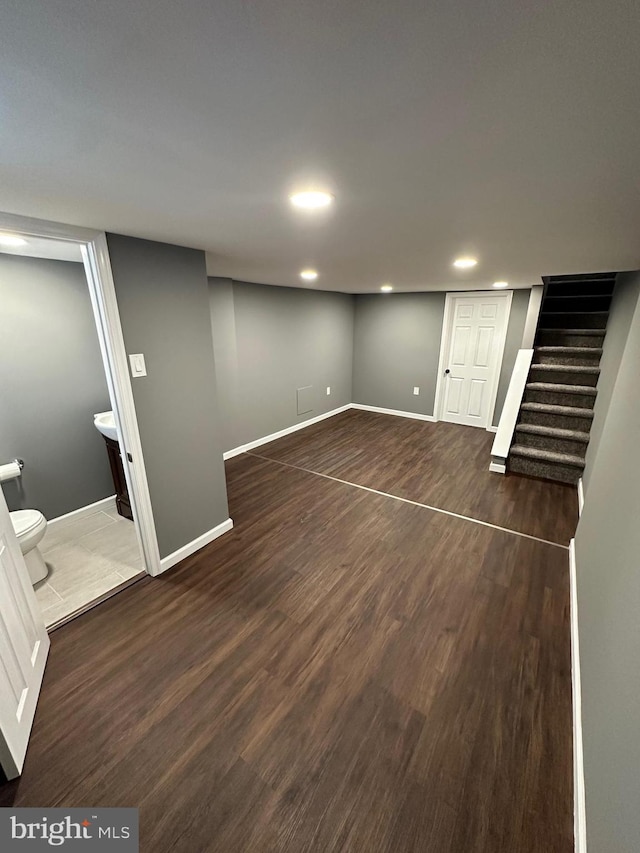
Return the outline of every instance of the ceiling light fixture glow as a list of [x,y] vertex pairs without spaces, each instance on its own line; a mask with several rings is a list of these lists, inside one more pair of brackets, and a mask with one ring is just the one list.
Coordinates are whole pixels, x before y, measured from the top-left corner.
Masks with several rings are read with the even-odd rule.
[[23,238],[16,235],[8,234],[0,234],[0,245],[7,247],[17,247],[25,245],[27,241]]
[[473,267],[477,265],[477,259],[472,257],[464,256],[456,259],[453,263],[454,266],[459,269],[468,269]]
[[302,191],[290,195],[289,199],[294,206],[302,209],[315,210],[328,207],[334,201],[334,196],[328,192],[320,191]]
[[393,286],[390,284],[385,284],[381,286],[380,290],[385,293],[390,292],[393,290]]
[[300,272],[300,276],[303,280],[308,281],[315,281],[318,277],[318,271],[311,269],[305,269]]
[[504,289],[508,287],[508,282],[506,281],[497,281],[493,283],[493,288],[498,289]]

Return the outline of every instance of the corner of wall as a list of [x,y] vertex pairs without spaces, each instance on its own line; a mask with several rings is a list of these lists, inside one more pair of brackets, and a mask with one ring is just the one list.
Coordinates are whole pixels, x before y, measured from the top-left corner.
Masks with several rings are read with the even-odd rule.
[[611,401],[613,397],[626,343],[630,333],[636,307],[640,304],[640,271],[617,274],[610,308],[600,365],[601,372],[598,381],[598,392],[594,408],[594,417],[590,433],[590,438],[585,460],[585,466],[582,479],[584,495],[588,493],[591,476],[597,457]]

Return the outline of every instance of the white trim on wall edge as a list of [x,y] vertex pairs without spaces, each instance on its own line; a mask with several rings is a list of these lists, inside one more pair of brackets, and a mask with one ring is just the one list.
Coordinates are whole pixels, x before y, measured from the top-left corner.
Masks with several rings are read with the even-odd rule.
[[436,422],[437,420],[436,416],[391,409],[361,404],[353,403],[349,408],[366,411],[390,415],[412,419],[416,419],[431,422]]
[[285,436],[352,408],[352,404],[347,404],[318,416],[293,425],[271,434],[232,449],[223,453],[223,458],[225,461],[250,450]]
[[575,539],[571,539],[569,550],[570,572],[571,653],[573,716],[574,796],[574,847],[575,853],[587,853],[585,788],[583,754],[580,663],[576,557],[575,550]]
[[578,500],[578,504],[579,516],[581,516],[583,510],[584,504],[584,495],[583,478],[581,477],[578,482],[577,488]]
[[506,474],[506,464],[493,461],[490,462],[489,470],[490,472],[502,474]]
[[102,507],[110,503],[114,503],[117,496],[114,495],[100,500],[72,511],[63,515],[48,520],[48,526],[54,525],[58,522],[66,521],[71,518],[76,518],[91,514],[97,511],[100,511]]
[[160,570],[163,572],[190,556],[216,539],[233,528],[233,520],[229,518],[218,525],[160,560]]
[[119,440],[125,476],[138,540],[146,571],[153,577],[161,572],[156,528],[131,382],[128,362],[108,248],[106,232],[99,232],[93,241],[81,248],[87,279],[95,285],[89,287],[107,379]]
[[497,431],[498,427],[496,426],[491,425],[486,427],[486,431],[493,433],[497,433]]

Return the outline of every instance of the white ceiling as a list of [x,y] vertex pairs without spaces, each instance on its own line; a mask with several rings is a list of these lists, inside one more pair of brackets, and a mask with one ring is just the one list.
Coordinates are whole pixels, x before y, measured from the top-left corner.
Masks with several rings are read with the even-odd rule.
[[[0,34],[0,207],[7,211],[207,249],[209,273],[281,285],[299,284],[298,271],[306,265],[319,268],[317,287],[354,292],[375,290],[387,280],[398,290],[452,289],[455,285],[484,287],[499,277],[518,287],[540,282],[541,275],[640,268],[640,16],[636,0],[557,0],[551,4],[533,0],[368,0],[182,0],[100,0],[9,0],[3,6]],[[335,192],[335,208],[327,215],[306,216],[288,206],[287,192],[310,185]],[[473,272],[454,272],[450,262],[460,253],[475,253],[481,261]]]

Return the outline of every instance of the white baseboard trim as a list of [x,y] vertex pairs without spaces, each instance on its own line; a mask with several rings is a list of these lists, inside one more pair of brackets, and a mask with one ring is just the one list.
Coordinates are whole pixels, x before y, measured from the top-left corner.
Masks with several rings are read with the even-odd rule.
[[230,518],[183,546],[179,549],[160,560],[161,573],[165,571],[177,564],[233,528],[233,522]]
[[352,404],[347,404],[323,414],[296,424],[269,435],[265,436],[243,445],[237,447],[223,453],[223,458],[225,461],[250,450],[273,441],[297,431],[334,416],[351,408]]
[[[350,409],[365,411],[431,422],[439,422],[436,416],[355,403],[351,403],[340,407],[318,416],[296,424],[237,447],[223,453],[223,460],[226,461],[234,457],[324,420]],[[506,467],[501,468],[491,467],[490,470],[500,473],[506,473]],[[494,426],[488,426],[487,431],[495,433],[498,428]]]
[[490,462],[489,471],[495,473],[506,474],[506,464],[495,462],[495,461]]
[[584,479],[580,478],[577,485],[578,503],[579,516],[581,516],[583,510],[584,504],[584,493],[583,480]]
[[569,548],[570,574],[571,651],[573,715],[574,795],[574,845],[575,853],[587,853],[585,788],[583,754],[580,665],[576,559],[575,548],[575,539],[571,539]]
[[436,416],[391,409],[361,404],[352,403],[350,408],[365,411],[390,415],[431,422],[436,422],[437,420]]
[[79,518],[99,511],[109,504],[114,504],[116,495],[111,496],[88,505],[84,506],[65,514],[52,519],[48,519],[48,525],[51,526],[59,522],[62,522],[72,518]]

